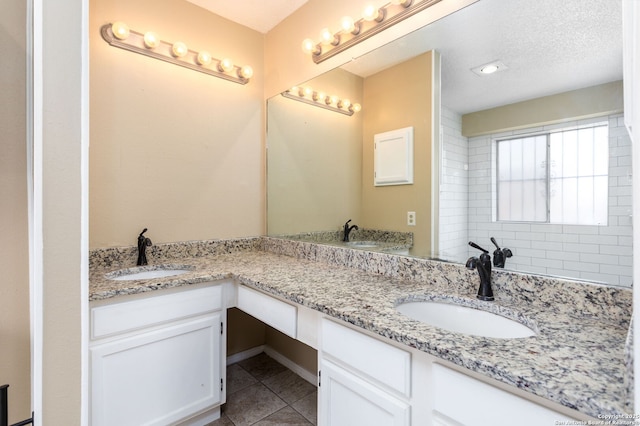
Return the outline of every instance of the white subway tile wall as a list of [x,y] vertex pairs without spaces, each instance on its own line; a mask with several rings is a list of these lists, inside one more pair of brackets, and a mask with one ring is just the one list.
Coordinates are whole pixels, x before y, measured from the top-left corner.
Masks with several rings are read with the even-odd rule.
[[468,256],[468,231],[467,227],[469,204],[468,154],[468,141],[461,133],[461,116],[443,106],[442,108],[441,121],[443,129],[443,136],[441,158],[440,216],[439,229],[439,252],[437,256],[442,259],[458,262],[464,261]]
[[[493,212],[492,163],[492,143],[499,135],[480,136],[468,139],[468,149],[466,153],[461,148],[466,142],[460,131],[461,117],[443,107],[442,113],[444,130],[440,223],[440,257],[449,260],[463,261],[466,257],[477,254],[477,250],[469,248],[466,244],[470,239],[489,250],[494,250],[489,237],[495,237],[500,246],[510,248],[515,256],[507,260],[508,267],[517,271],[564,276],[595,281],[631,288],[632,270],[631,214],[632,210],[631,165],[631,142],[623,123],[623,114],[609,116],[609,148],[610,152],[608,226],[590,226],[495,222]],[[526,134],[536,130],[547,130],[602,121],[601,117],[534,129],[527,129]],[[499,134],[510,136],[526,131],[515,131]],[[462,165],[468,160],[468,176]],[[464,199],[464,188],[467,188],[468,199]],[[469,217],[467,223],[463,224],[465,216]]]

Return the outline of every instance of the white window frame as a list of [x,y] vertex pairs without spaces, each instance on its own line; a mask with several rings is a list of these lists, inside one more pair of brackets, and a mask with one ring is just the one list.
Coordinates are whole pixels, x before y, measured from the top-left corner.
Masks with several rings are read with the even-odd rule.
[[[533,131],[520,133],[516,133],[493,138],[492,142],[491,165],[492,222],[510,223],[551,224],[568,225],[601,226],[608,226],[609,219],[607,214],[603,223],[592,223],[584,224],[565,222],[552,222],[550,209],[551,179],[549,168],[546,169],[546,217],[545,221],[519,220],[499,219],[498,210],[499,197],[498,188],[498,143],[511,140],[535,137],[540,136],[545,136],[547,140],[546,145],[546,164],[549,164],[551,152],[550,141],[552,134],[570,131],[577,131],[583,129],[603,126],[607,128],[607,154],[609,157],[610,151],[610,133],[609,124],[606,119],[595,121],[572,126],[554,128],[541,131]],[[610,169],[610,165],[607,160],[607,177],[609,177]],[[607,198],[607,211],[609,206],[608,196]]]

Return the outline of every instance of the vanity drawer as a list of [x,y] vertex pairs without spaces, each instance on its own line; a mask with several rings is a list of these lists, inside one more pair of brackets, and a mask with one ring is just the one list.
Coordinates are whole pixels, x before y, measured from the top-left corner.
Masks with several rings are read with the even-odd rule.
[[163,295],[158,293],[153,293],[147,298],[125,301],[91,308],[91,339],[97,339],[115,334],[127,332],[157,324],[194,316],[222,309],[222,285],[175,292]]
[[338,362],[360,372],[387,387],[405,396],[410,397],[411,379],[411,357],[410,353],[354,330],[329,320],[324,319],[322,323],[321,344],[323,355],[329,355]]
[[288,304],[268,295],[240,286],[238,289],[237,308],[295,339],[297,334],[297,310],[295,306]]

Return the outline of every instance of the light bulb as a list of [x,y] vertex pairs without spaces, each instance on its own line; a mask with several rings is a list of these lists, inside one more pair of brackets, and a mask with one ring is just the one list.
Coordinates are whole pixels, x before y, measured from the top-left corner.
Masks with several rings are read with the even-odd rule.
[[362,108],[360,104],[358,103],[353,103],[349,108],[350,111],[357,112],[361,111]]
[[351,103],[349,99],[346,99],[339,101],[337,105],[339,107],[337,108],[349,109]]
[[305,86],[303,90],[303,96],[311,98],[312,97],[314,92],[312,88],[308,86]]
[[343,31],[353,33],[351,34],[357,35],[360,31],[360,25],[354,21],[354,19],[349,16],[344,16],[341,21],[341,27]]
[[196,60],[199,65],[205,66],[209,65],[212,61],[212,57],[210,53],[206,51],[202,51],[198,53]]
[[253,75],[253,71],[252,67],[251,67],[247,65],[244,66],[238,70],[238,76],[245,79],[250,79]]
[[339,44],[339,37],[335,35],[331,32],[329,28],[325,28],[321,30],[320,37],[323,44],[328,45],[328,44],[335,45]]
[[339,101],[339,99],[337,96],[333,95],[328,98],[328,105],[337,105]]
[[321,53],[321,49],[313,40],[306,38],[308,39],[303,40],[302,45],[302,49],[305,53],[317,55]]
[[412,4],[412,0],[391,0],[391,2],[392,4],[401,5],[406,8],[407,7],[408,7]]
[[113,23],[111,27],[111,30],[114,36],[115,37],[120,40],[124,40],[129,37],[130,31],[128,27],[124,22],[119,21],[114,23]]
[[294,86],[288,90],[289,93],[294,94],[298,94],[299,92],[299,88],[296,86]]
[[384,10],[380,9],[373,5],[368,5],[365,9],[363,13],[363,18],[367,21],[374,21],[381,22],[384,18]]
[[185,56],[187,54],[188,50],[187,45],[182,42],[175,42],[172,46],[172,53],[176,58],[180,58]]
[[219,62],[218,66],[218,70],[222,72],[230,72],[234,67],[233,63],[230,59],[226,58],[224,58]]
[[148,32],[144,34],[144,45],[149,49],[153,49],[157,47],[160,43],[160,41],[158,37],[155,33],[151,32]]
[[317,102],[321,102],[324,103],[327,97],[327,96],[325,93],[321,92],[314,92],[313,95],[313,100]]

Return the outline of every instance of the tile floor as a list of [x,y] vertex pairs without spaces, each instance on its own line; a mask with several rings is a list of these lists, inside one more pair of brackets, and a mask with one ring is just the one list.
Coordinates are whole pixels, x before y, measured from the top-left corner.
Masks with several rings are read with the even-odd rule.
[[263,353],[231,365],[227,366],[227,400],[220,419],[206,426],[232,426],[317,425],[317,388],[268,356]]

